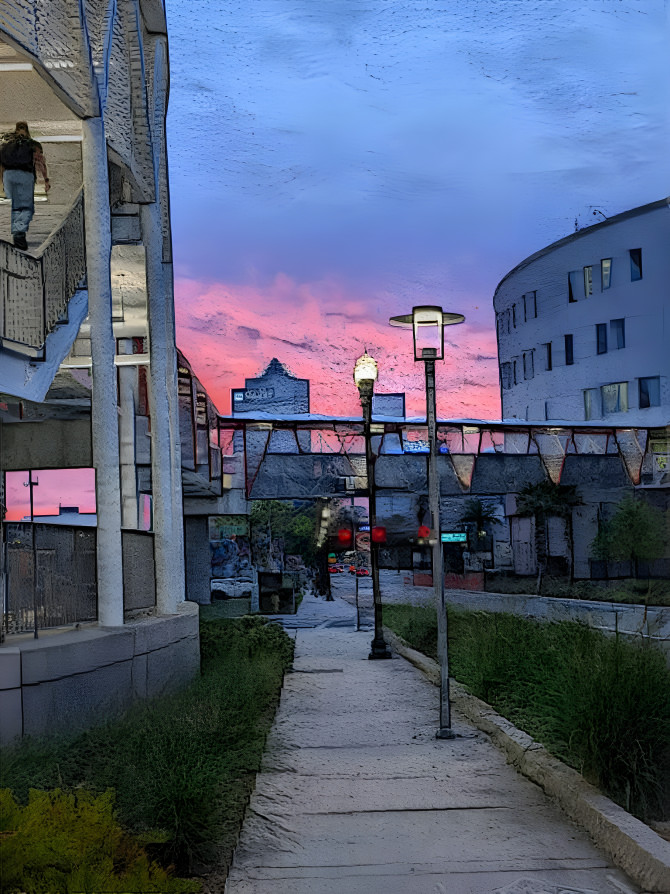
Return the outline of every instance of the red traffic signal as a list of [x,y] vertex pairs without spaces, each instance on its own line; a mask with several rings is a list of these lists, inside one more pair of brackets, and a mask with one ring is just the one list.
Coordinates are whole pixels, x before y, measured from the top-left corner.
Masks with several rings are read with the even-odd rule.
[[427,539],[430,535],[430,529],[427,525],[422,525],[418,527],[417,535],[419,539]]
[[382,526],[377,526],[371,528],[371,542],[379,544],[386,543],[386,528]]
[[339,545],[343,547],[351,546],[353,538],[351,530],[346,528],[342,528],[338,530],[337,538]]

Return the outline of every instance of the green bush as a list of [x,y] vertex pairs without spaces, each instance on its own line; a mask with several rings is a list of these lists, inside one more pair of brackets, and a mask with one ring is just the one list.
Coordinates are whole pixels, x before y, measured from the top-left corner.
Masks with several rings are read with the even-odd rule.
[[72,739],[25,742],[0,754],[0,785],[11,789],[20,802],[26,802],[29,788],[75,790],[82,785],[99,793],[114,788],[119,818],[125,828],[154,840],[150,851],[166,863],[174,863],[181,870],[198,870],[229,856],[237,836],[245,804],[262,756],[266,732],[271,722],[285,670],[291,665],[294,642],[280,627],[257,617],[203,622],[201,626],[202,676],[180,693],[135,707],[124,719],[88,731]]
[[200,891],[199,882],[175,878],[167,871],[150,860],[140,845],[121,829],[113,814],[114,798],[111,790],[99,796],[83,790],[68,794],[59,789],[49,792],[31,790],[26,807],[19,806],[8,790],[0,791],[0,865],[2,869],[2,890],[7,893],[46,894],[77,892],[159,892],[163,894],[177,894]]
[[[651,645],[638,646],[574,622],[543,623],[505,614],[449,611],[449,654],[451,674],[488,703],[602,788],[613,799],[642,819],[655,819],[669,814],[670,806],[670,676],[663,654]],[[385,608],[385,622],[412,645],[436,658],[436,644],[427,627],[437,627],[434,610],[407,606],[389,606]]]

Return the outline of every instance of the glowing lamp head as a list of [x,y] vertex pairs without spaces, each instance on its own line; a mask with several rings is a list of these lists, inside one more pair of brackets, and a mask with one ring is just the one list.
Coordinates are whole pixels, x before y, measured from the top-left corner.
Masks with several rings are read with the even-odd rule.
[[372,385],[377,380],[378,374],[378,363],[368,354],[366,350],[362,356],[357,359],[354,369],[354,382],[358,388],[365,384]]

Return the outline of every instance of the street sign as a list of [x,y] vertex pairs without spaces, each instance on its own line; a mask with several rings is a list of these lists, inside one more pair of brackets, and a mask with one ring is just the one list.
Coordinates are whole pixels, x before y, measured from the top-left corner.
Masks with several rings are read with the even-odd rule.
[[441,535],[441,542],[445,543],[450,542],[458,542],[463,543],[467,542],[467,533],[463,532],[442,532]]
[[363,532],[370,531],[370,526],[366,524],[361,524],[363,525],[359,525],[358,530]]

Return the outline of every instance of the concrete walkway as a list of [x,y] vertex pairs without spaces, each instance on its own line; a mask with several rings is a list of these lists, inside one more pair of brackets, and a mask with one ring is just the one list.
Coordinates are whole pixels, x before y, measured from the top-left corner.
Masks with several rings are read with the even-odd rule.
[[454,729],[463,736],[451,741],[436,741],[438,691],[406,660],[368,661],[370,632],[344,626],[347,605],[318,600],[306,595],[299,614],[322,626],[297,628],[294,671],[286,676],[282,697],[225,889],[226,894],[438,894],[629,894],[640,891],[528,780],[517,774],[487,737],[456,715]]

